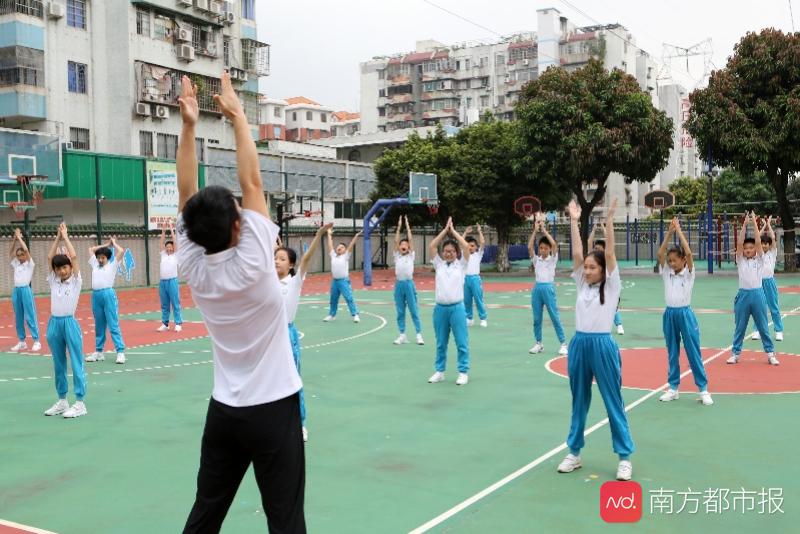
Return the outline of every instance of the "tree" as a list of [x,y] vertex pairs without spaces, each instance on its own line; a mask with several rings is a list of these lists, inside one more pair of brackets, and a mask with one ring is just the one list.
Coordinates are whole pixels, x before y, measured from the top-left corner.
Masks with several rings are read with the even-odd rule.
[[674,194],[676,207],[665,210],[665,216],[670,217],[680,214],[695,215],[706,210],[707,194],[707,181],[703,178],[695,178],[688,176],[683,176],[669,184],[668,190]]
[[[726,169],[713,181],[713,200],[715,208],[715,212],[740,213],[754,209],[766,213],[774,213],[776,208],[776,200],[774,191],[770,186],[764,174],[760,172],[745,175],[733,169]],[[682,177],[669,185],[669,190],[675,194],[677,207],[666,211],[668,216],[680,213],[695,215],[706,211],[708,180],[704,177],[696,178]]]
[[712,73],[707,87],[693,92],[690,96],[691,108],[685,127],[697,141],[702,155],[711,152],[714,164],[732,167],[746,174],[762,170],[775,192],[784,233],[785,270],[796,271],[794,255],[795,236],[793,210],[786,193],[790,177],[800,170],[800,33],[786,34],[774,29],[766,29],[757,34],[748,32],[736,46],[724,69]]
[[[608,177],[613,172],[622,174],[628,183],[635,181],[648,182],[666,165],[669,152],[673,145],[673,124],[665,113],[654,108],[649,95],[641,90],[635,78],[619,70],[607,71],[599,61],[592,59],[586,66],[573,72],[551,67],[538,78],[524,87],[516,111],[527,147],[528,164],[536,176],[556,181],[575,195],[581,207],[581,238],[586,251],[590,216],[605,194]],[[595,184],[597,189],[589,200],[584,197],[584,186]]]

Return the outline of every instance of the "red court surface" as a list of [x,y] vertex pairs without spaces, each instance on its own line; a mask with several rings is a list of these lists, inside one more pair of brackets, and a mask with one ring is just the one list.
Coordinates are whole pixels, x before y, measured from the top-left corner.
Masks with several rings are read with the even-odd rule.
[[52,532],[40,529],[2,520],[0,518],[0,534],[56,534]]
[[790,294],[800,294],[800,286],[784,286],[778,288],[779,293]]
[[[728,350],[705,365],[708,381],[708,390],[712,393],[751,394],[782,393],[800,393],[800,355],[775,352],[781,364],[777,366],[768,365],[764,351],[743,350],[738,364],[726,364],[726,360],[731,354]],[[658,389],[666,384],[668,369],[666,348],[641,348],[621,349],[623,378],[623,387],[649,390]],[[550,371],[567,378],[567,357],[559,357],[547,363]],[[690,374],[681,379],[681,391],[688,392],[696,391],[696,387]],[[704,360],[719,353],[720,349],[702,349],[702,356]],[[682,351],[680,360],[681,372],[688,371],[689,365],[685,355]]]

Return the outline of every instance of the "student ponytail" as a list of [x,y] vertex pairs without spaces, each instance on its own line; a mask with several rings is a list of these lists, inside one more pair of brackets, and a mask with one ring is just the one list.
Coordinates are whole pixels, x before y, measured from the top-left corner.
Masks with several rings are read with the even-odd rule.
[[288,272],[291,276],[295,276],[296,272],[295,267],[297,259],[297,253],[291,248],[284,246],[282,246],[275,249],[275,254],[279,251],[284,251],[287,255],[289,262],[291,266]]
[[602,279],[599,290],[600,300],[601,305],[605,305],[605,297],[604,292],[606,281],[606,264],[605,253],[601,251],[596,251],[592,251],[587,255],[593,257],[596,262],[600,267],[602,271]]

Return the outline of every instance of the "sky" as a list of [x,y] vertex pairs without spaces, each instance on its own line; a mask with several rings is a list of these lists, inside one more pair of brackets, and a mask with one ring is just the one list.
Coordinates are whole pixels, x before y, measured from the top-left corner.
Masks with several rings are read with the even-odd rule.
[[[793,30],[790,4],[794,12],[795,27],[800,28],[800,0],[550,0],[260,0],[256,0],[259,40],[271,44],[271,75],[261,80],[260,89],[270,97],[281,98],[302,95],[339,110],[359,111],[359,63],[377,56],[413,51],[417,40],[434,39],[447,45],[473,40],[497,41],[500,35],[508,35],[522,31],[536,31],[536,9],[554,7],[578,26],[613,23],[620,23],[632,33],[634,42],[658,61],[662,59],[663,43],[687,48],[711,37],[713,50],[712,63],[717,68],[723,68],[735,45],[746,32],[772,27],[788,32]],[[691,89],[702,77],[704,68],[702,56],[691,60],[687,71],[685,59],[669,60],[673,78]]]

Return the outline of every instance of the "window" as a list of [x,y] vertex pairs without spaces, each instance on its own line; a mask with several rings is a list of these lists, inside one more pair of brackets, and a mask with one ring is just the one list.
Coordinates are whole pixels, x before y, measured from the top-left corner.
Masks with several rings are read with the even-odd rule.
[[480,107],[483,108],[489,107],[489,97],[488,95],[484,95],[480,97]]
[[153,38],[156,39],[171,42],[173,37],[173,24],[172,20],[161,15],[155,15]]
[[320,116],[321,122],[326,123],[327,121],[327,115],[325,113],[321,113]]
[[464,62],[464,66],[465,70],[468,70],[470,67],[470,59],[465,59]]
[[497,98],[497,105],[500,106],[505,105],[505,96],[503,95],[498,95]]
[[204,147],[204,140],[201,138],[195,138],[196,150],[196,155],[197,159],[200,163],[204,162],[204,154],[205,156]]
[[384,80],[385,78],[385,69],[384,71],[383,69],[378,71],[378,79],[380,80]]
[[466,100],[466,108],[468,109],[472,109],[473,106],[472,105],[473,100],[471,97],[467,97]]
[[196,52],[202,54],[214,57],[216,57],[218,52],[217,45],[217,34],[214,30],[192,24],[188,25],[192,32],[192,45]]
[[177,151],[178,137],[177,135],[158,133],[157,136],[157,157],[164,159],[175,159]]
[[501,65],[505,64],[505,55],[503,54],[496,54],[496,65]]
[[68,64],[68,88],[69,92],[78,93],[87,93],[86,81],[87,65],[70,61]]
[[385,117],[386,115],[386,108],[384,107],[380,107],[379,106],[378,111],[380,117]]
[[73,149],[84,150],[90,150],[90,143],[89,136],[90,132],[89,129],[82,128],[78,128],[70,127],[70,142],[72,143]]
[[313,120],[313,114],[311,111],[307,111],[306,114],[306,120],[310,120],[309,121]]
[[145,36],[150,38],[150,15],[149,11],[137,9],[136,16],[136,24],[137,34]]
[[386,89],[379,89],[379,97],[385,97],[386,95]]
[[273,116],[279,118],[282,116],[282,112],[281,108],[276,106],[276,107],[273,108]]
[[297,117],[297,112],[293,112],[292,115],[292,119],[293,121],[297,121],[298,120]]
[[140,155],[143,156],[151,157],[154,155],[153,150],[153,133],[148,131],[139,131],[140,151]]
[[67,22],[69,26],[82,29],[86,29],[86,5],[85,0],[67,0]]
[[488,57],[481,57],[479,63],[479,65],[480,67],[484,67],[488,66]]
[[255,0],[242,0],[241,4],[242,6],[242,16],[244,19],[255,20]]
[[230,37],[224,35],[223,40],[223,58],[225,67],[230,65]]

